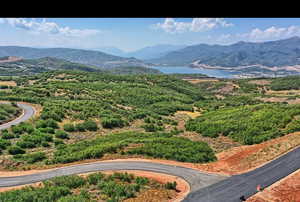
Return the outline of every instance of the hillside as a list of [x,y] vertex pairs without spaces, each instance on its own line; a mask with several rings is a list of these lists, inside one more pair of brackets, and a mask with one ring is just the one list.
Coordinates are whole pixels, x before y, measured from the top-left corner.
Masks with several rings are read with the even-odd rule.
[[91,72],[102,71],[94,67],[82,64],[70,62],[65,60],[54,58],[48,57],[44,57],[46,58],[32,59],[24,59],[14,62],[10,62],[0,63],[0,75],[28,75],[33,74],[50,71],[53,70],[78,70]]
[[151,46],[140,49],[132,52],[129,52],[125,55],[128,56],[133,57],[144,60],[156,58],[165,56],[167,54],[170,52],[181,49],[187,46],[183,45],[173,45],[165,44],[161,44],[159,45]]
[[[101,68],[89,65],[82,64],[78,63],[70,62],[66,60],[49,57],[34,59],[23,59],[11,62],[4,62],[0,63],[0,75],[5,76],[14,76],[29,75],[56,70],[75,70],[89,72],[108,72],[116,74],[160,74],[161,72],[157,70],[150,68],[135,66],[127,66],[121,67],[123,66],[108,68]],[[3,57],[4,59],[9,57]],[[5,61],[7,60],[2,60]]]
[[25,59],[34,59],[46,57],[53,57],[66,60],[73,62],[91,65],[99,67],[110,67],[121,66],[125,65],[126,66],[130,65],[137,66],[146,66],[143,62],[134,58],[126,58],[112,55],[104,53],[99,51],[85,50],[78,49],[62,48],[34,48],[14,46],[0,46],[0,57],[10,56],[14,56],[21,57]]
[[151,62],[156,64],[173,65],[190,65],[194,62],[194,66],[198,66],[227,67],[256,66],[264,66],[268,68],[273,67],[278,67],[298,65],[300,64],[300,37],[292,37],[292,38],[281,40],[258,43],[246,42],[240,42],[230,45],[212,45],[202,44],[191,46],[175,51],[171,52],[164,56],[156,59],[148,60]]

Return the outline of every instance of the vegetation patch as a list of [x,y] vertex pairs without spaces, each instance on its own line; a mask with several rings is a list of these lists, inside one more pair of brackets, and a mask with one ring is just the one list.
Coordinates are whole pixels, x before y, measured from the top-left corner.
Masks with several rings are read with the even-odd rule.
[[162,184],[144,177],[138,177],[132,174],[117,172],[109,175],[98,172],[82,177],[75,175],[56,177],[42,182],[41,186],[37,187],[30,186],[17,190],[9,191],[0,193],[0,201],[8,201],[6,202],[14,201],[23,202],[32,201],[55,202],[75,202],[73,201],[88,202],[104,201],[111,202],[120,202],[128,199],[137,197],[142,192],[146,192],[151,189],[155,189],[159,191],[164,191],[169,190],[169,192],[175,192],[176,188],[176,182],[167,182],[166,184]]
[[[60,163],[67,163],[87,159],[101,158],[104,154],[109,153],[133,154],[138,154],[150,156],[152,157],[176,160],[184,162],[207,162],[216,160],[213,150],[204,142],[193,142],[185,138],[173,137],[174,134],[168,133],[155,133],[149,134],[143,133],[125,132],[127,133],[114,134],[101,137],[91,141],[84,141],[74,144],[64,145],[58,148],[54,155],[53,159],[48,159],[47,164]],[[141,147],[133,148],[125,152],[121,150],[132,144],[142,144]],[[180,148],[177,147],[181,144]]]
[[0,125],[9,121],[15,118],[19,115],[21,114],[22,110],[20,108],[19,109],[15,103],[9,104],[0,103]]
[[186,125],[187,130],[199,132],[204,136],[217,137],[221,134],[232,138],[236,141],[246,144],[255,144],[274,138],[287,134],[291,132],[299,131],[300,129],[298,125],[299,120],[293,118],[300,113],[300,105],[272,104],[257,104],[259,105],[244,106],[220,109],[218,110],[205,113],[200,117],[189,121]]

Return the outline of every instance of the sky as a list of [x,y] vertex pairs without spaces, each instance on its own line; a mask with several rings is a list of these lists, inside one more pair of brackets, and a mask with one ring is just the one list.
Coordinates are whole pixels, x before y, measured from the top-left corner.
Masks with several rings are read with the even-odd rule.
[[0,18],[0,46],[5,46],[12,45],[19,46],[38,47],[42,48],[49,47],[58,47],[88,49],[99,49],[102,47],[115,47],[127,52],[134,51],[148,46],[152,46],[160,44],[183,45],[194,45],[203,43],[228,45],[240,41],[261,42],[288,38],[294,36],[300,36],[300,18]]

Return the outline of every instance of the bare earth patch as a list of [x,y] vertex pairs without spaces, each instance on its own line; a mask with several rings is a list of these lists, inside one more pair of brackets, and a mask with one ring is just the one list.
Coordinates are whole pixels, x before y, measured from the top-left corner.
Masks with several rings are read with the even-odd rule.
[[14,56],[10,56],[6,59],[4,59],[0,60],[0,63],[14,62],[22,60],[22,58],[20,57]]
[[300,170],[299,170],[295,172],[286,177],[263,190],[263,191],[259,192],[247,200],[249,202],[299,202],[300,200]]
[[181,136],[189,139],[193,141],[202,141],[208,143],[211,148],[217,153],[231,149],[231,148],[241,146],[241,144],[237,142],[234,142],[231,138],[224,136],[220,136],[216,138],[204,137],[195,132],[185,132],[179,135],[180,136]]
[[249,83],[259,85],[267,85],[271,83],[271,81],[267,80],[262,80],[264,79],[260,80],[252,80],[247,83]]
[[267,95],[274,95],[285,96],[296,95],[300,95],[300,90],[282,90],[278,91],[268,90],[266,92]]
[[0,87],[1,85],[10,86],[17,86],[16,82],[14,81],[0,81]]
[[286,97],[275,97],[261,98],[262,97],[258,98],[260,100],[264,102],[287,102],[289,104],[300,104],[300,98],[293,99],[289,99]]
[[241,87],[236,84],[232,82],[226,82],[226,85],[223,87],[215,91],[215,93],[224,94],[229,94],[231,93],[236,89]]
[[197,111],[192,112],[188,111],[177,111],[175,114],[175,116],[181,114],[183,114],[188,116],[193,119],[201,115],[201,113]]
[[187,81],[193,84],[195,84],[205,82],[217,82],[220,80],[214,79],[181,79]]
[[217,154],[218,161],[216,162],[205,164],[200,164],[196,166],[200,169],[203,169],[212,172],[217,172],[229,174],[237,174],[246,172],[254,169],[274,159],[296,147],[300,145],[300,132],[296,132],[288,135],[271,140],[264,142],[260,144],[252,145],[245,145],[233,148],[223,152]]

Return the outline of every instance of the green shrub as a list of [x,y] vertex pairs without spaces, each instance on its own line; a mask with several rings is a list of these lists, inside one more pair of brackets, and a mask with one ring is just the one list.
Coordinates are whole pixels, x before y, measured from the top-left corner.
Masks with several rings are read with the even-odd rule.
[[75,131],[84,132],[86,130],[85,127],[84,123],[79,123],[75,125]]
[[75,175],[70,175],[68,176],[64,176],[56,177],[46,181],[45,184],[47,186],[64,186],[72,189],[84,186],[86,182],[82,177]]
[[70,132],[74,132],[75,130],[75,128],[73,124],[64,124],[63,127],[65,131]]
[[69,136],[66,132],[61,130],[57,130],[55,133],[55,137],[57,138],[64,139],[68,139],[69,137]]
[[177,182],[175,181],[173,182],[168,182],[165,184],[165,188],[167,189],[171,189],[176,190]]
[[89,184],[94,185],[98,184],[105,176],[105,175],[99,172],[100,173],[96,173],[90,174],[87,178],[87,180]]
[[2,136],[0,136],[4,139],[11,139],[15,138],[15,135],[11,133],[2,133]]
[[24,154],[25,152],[23,149],[17,146],[12,146],[8,148],[8,150],[9,154],[13,155],[20,154]]
[[36,162],[44,160],[46,157],[45,153],[43,152],[34,152],[36,153],[27,154],[25,157],[26,161],[31,164]]
[[145,129],[146,132],[151,132],[162,131],[164,128],[161,126],[160,126],[150,123],[151,124],[147,124],[140,126]]
[[11,145],[10,141],[0,138],[0,149],[4,150],[5,149],[9,146]]
[[88,121],[83,122],[83,125],[86,130],[91,131],[97,131],[98,129],[98,127],[95,121],[90,120],[86,120]]
[[101,120],[101,121],[103,128],[110,128],[121,127],[125,126],[125,122],[121,119],[117,118],[108,118],[106,117]]

